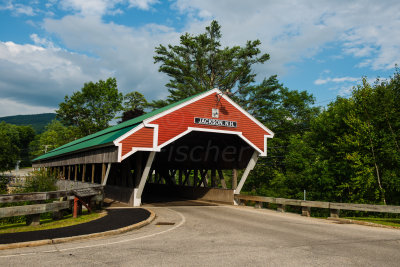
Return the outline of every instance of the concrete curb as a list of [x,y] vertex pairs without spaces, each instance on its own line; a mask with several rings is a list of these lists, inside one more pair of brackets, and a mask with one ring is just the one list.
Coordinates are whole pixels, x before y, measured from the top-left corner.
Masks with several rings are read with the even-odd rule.
[[378,224],[370,222],[354,220],[350,219],[339,218],[329,217],[326,219],[329,220],[336,221],[342,224],[356,224],[360,225],[376,227],[392,229],[400,229],[400,227],[391,226],[387,225]]
[[50,244],[56,244],[68,242],[85,239],[95,238],[120,234],[133,230],[138,229],[149,224],[154,220],[156,216],[154,212],[147,208],[143,208],[150,212],[150,217],[145,220],[135,224],[121,228],[113,230],[97,233],[68,237],[52,239],[48,239],[33,241],[16,243],[6,244],[0,244],[0,250],[28,247],[32,247]]

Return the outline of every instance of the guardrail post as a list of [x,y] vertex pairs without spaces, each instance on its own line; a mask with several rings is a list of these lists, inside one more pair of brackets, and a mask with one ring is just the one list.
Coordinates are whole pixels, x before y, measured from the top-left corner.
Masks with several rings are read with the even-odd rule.
[[305,216],[310,217],[311,215],[311,207],[307,207],[303,206],[302,209],[302,216]]
[[285,212],[286,210],[286,206],[283,204],[277,204],[277,211],[280,212]]
[[341,209],[330,209],[330,217],[335,218],[339,218],[340,210]]
[[258,209],[261,209],[262,207],[262,202],[256,201],[258,202],[256,202],[254,207]]
[[40,214],[34,214],[26,216],[26,225],[31,225],[33,226],[40,225]]
[[334,218],[339,218],[340,210],[338,209],[329,209],[330,213],[331,213],[331,217]]

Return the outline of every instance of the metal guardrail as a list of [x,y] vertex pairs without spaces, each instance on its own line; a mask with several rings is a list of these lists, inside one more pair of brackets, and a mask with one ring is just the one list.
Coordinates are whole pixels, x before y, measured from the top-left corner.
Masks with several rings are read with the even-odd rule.
[[380,205],[362,204],[340,203],[331,202],[313,201],[308,201],[291,199],[268,197],[257,196],[241,195],[235,195],[234,198],[238,203],[246,204],[246,202],[251,201],[256,203],[256,208],[261,208],[261,203],[268,203],[277,204],[277,211],[284,212],[286,206],[302,206],[302,216],[310,216],[311,208],[319,208],[330,209],[330,217],[338,218],[341,210],[345,210],[364,211],[371,212],[394,213],[400,213],[400,206]]
[[[65,190],[61,191],[39,192],[32,193],[12,194],[0,195],[0,203],[11,203],[28,201],[41,202],[54,199],[58,199],[58,201],[54,201],[51,203],[44,203],[27,205],[13,206],[0,208],[0,218],[13,217],[13,216],[30,215],[27,219],[27,224],[39,224],[40,214],[48,212],[58,212],[64,209],[68,209],[72,207],[73,199],[75,194],[74,190]],[[103,186],[97,186],[95,187],[91,187],[92,190],[97,191],[97,195],[91,201],[101,201],[104,195]]]

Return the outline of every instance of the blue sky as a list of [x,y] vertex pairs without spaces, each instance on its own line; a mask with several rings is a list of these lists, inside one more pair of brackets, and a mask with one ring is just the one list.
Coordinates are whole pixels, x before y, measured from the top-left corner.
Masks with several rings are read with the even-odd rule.
[[262,51],[270,54],[271,60],[254,68],[259,81],[276,73],[280,81],[290,89],[305,90],[314,95],[318,105],[326,105],[338,95],[348,96],[352,87],[359,84],[362,76],[366,76],[372,82],[376,77],[387,78],[393,74],[395,64],[400,61],[400,1],[318,1],[216,0],[110,0],[18,1],[0,0],[0,116],[53,112],[66,95],[80,89],[85,82],[116,77],[121,91],[125,93],[134,90],[140,91],[149,99],[163,98],[168,94],[164,86],[168,79],[164,74],[158,72],[158,66],[153,63],[154,47],[160,44],[178,44],[180,35],[186,32],[198,34],[215,18],[222,25],[223,45],[244,45],[247,40],[260,39]]

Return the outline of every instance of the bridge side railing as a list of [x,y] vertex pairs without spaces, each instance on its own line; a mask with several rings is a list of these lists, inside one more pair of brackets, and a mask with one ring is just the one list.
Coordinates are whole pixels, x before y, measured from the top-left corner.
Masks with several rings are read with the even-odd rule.
[[[53,212],[59,215],[59,211],[72,208],[75,193],[74,190],[62,190],[60,191],[39,192],[31,193],[10,194],[0,195],[0,204],[4,203],[31,202],[35,202],[35,204],[23,205],[25,204],[0,208],[0,218],[4,218],[25,215],[31,215],[27,217],[27,224],[39,224],[40,214],[49,212]],[[92,198],[92,201],[102,201],[104,195],[103,186],[91,187],[98,192],[96,197]],[[49,200],[56,200],[49,203],[42,203]]]
[[341,210],[365,211],[368,212],[396,213],[400,213],[400,206],[382,205],[361,204],[341,203],[330,202],[316,201],[308,201],[291,199],[268,197],[259,196],[241,195],[236,194],[234,198],[237,203],[240,204],[246,205],[247,202],[255,202],[255,208],[262,208],[262,203],[273,204],[277,204],[277,210],[281,212],[285,211],[286,206],[300,206],[302,209],[302,216],[310,216],[311,212],[311,208],[321,208],[330,210],[330,217],[338,218]]

